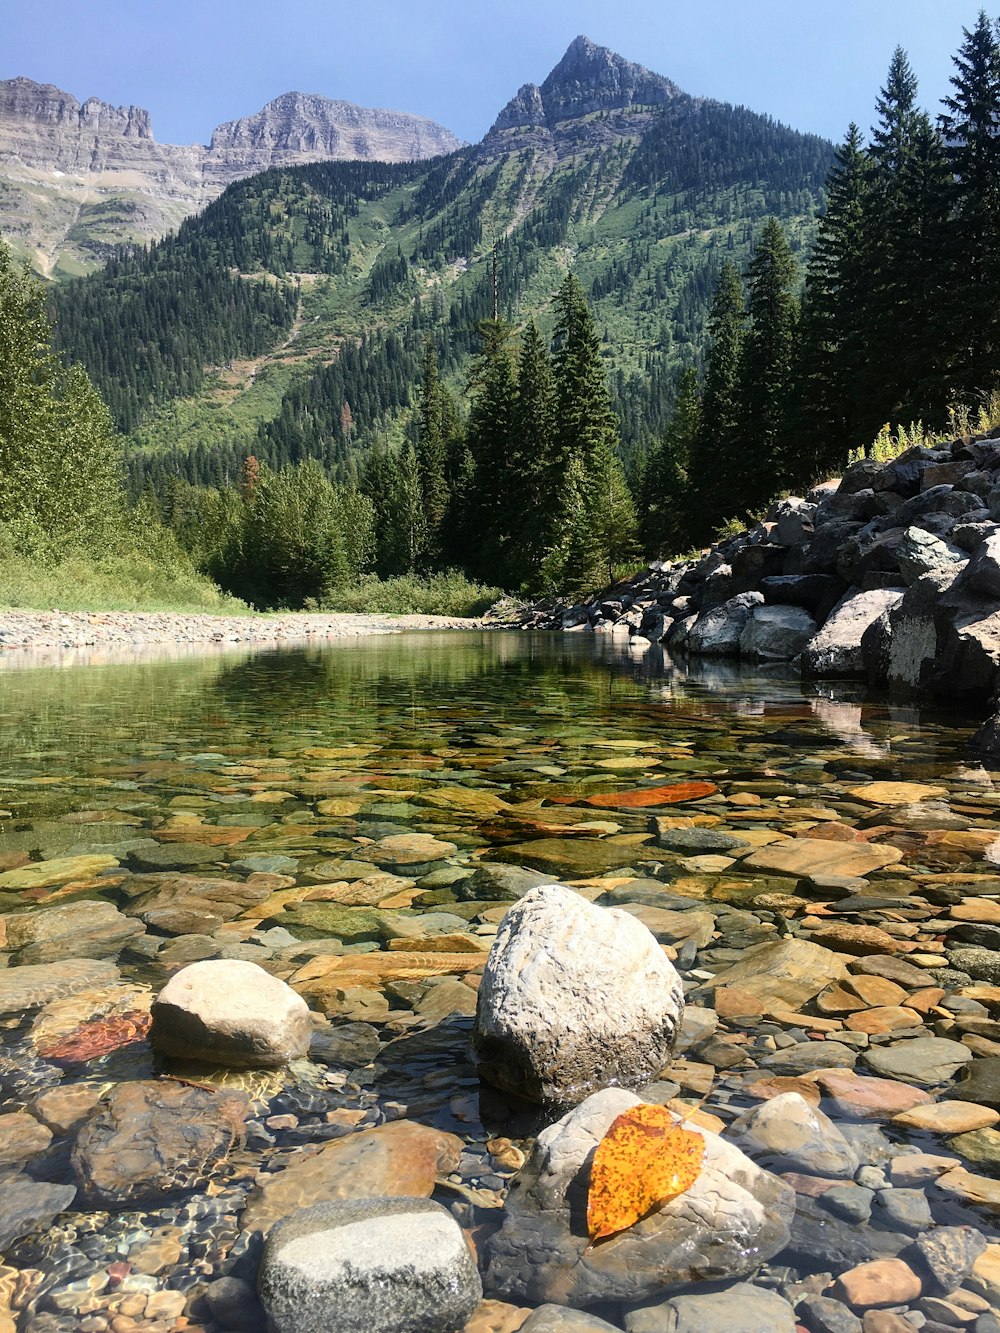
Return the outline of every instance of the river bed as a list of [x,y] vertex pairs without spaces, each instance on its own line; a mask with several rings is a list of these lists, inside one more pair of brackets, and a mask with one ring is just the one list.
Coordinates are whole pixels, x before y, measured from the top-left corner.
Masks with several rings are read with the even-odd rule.
[[[1000,1301],[1000,1021],[1000,784],[965,748],[974,718],[870,696],[861,688],[705,663],[689,670],[605,636],[492,632],[402,634],[319,646],[0,670],[0,1028],[0,1329],[43,1330],[248,1330],[261,1318],[252,1291],[263,1231],[290,1207],[322,1198],[339,1170],[331,1146],[393,1122],[401,1145],[380,1179],[387,1192],[428,1193],[451,1209],[482,1256],[503,1215],[504,1196],[541,1128],[558,1114],[519,1108],[479,1081],[470,1045],[479,975],[506,906],[530,884],[557,879],[603,905],[625,906],[650,927],[684,977],[690,1012],[675,1059],[645,1095],[701,1109],[720,1130],[768,1098],[795,1090],[831,1118],[852,1150],[851,1169],[838,1175],[789,1144],[756,1152],[795,1186],[799,1209],[789,1244],[748,1280],[792,1304],[824,1293],[863,1315],[842,1275],[873,1259],[897,1260],[917,1273],[917,1285],[880,1301],[911,1328],[948,1326],[948,1300],[973,1328]],[[149,1001],[181,965],[212,957],[252,960],[289,983],[321,1018],[310,1057],[282,1071],[241,1073],[166,1064],[147,1044]],[[795,977],[781,1003],[744,977],[715,995],[711,982],[761,946],[793,939],[821,942],[842,969],[838,980]],[[921,1233],[962,1225],[984,1239],[955,1293],[936,1290],[910,1252]],[[472,1329],[516,1329],[540,1301],[506,1289],[474,1315]],[[406,1170],[420,1125],[456,1138],[418,1190]],[[201,1138],[176,1171],[163,1166],[178,1116]],[[597,1304],[611,1327],[644,1329],[621,1300]],[[630,792],[667,788],[662,804],[629,806]],[[712,790],[688,800],[673,789],[695,781]],[[300,1168],[323,1155],[334,1175]],[[971,1108],[934,1121],[943,1102]],[[148,1133],[122,1147],[140,1120]],[[802,1326],[821,1328],[800,1304]]]

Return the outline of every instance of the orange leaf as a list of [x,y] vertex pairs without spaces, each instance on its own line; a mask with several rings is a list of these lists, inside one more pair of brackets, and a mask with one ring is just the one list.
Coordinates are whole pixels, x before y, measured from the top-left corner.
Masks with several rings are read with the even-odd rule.
[[588,1230],[592,1241],[613,1235],[631,1226],[652,1210],[675,1198],[692,1186],[701,1172],[705,1149],[704,1139],[695,1131],[684,1129],[680,1120],[666,1107],[653,1104],[640,1104],[616,1118],[596,1150],[592,1161],[587,1214]]
[[615,793],[604,793],[584,798],[583,803],[591,806],[603,808],[642,808],[697,800],[716,793],[718,788],[709,781],[694,781]]

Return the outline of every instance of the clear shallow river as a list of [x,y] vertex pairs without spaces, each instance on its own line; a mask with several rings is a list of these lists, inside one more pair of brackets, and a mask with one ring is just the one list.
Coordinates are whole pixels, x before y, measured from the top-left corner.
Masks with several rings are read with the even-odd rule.
[[[459,1163],[435,1192],[471,1230],[488,1228],[538,1123],[479,1086],[468,1050],[477,975],[502,912],[504,865],[578,883],[588,897],[648,906],[661,883],[665,908],[689,901],[711,936],[658,933],[688,971],[721,972],[752,946],[811,929],[807,907],[755,902],[768,892],[828,903],[846,891],[823,883],[830,869],[746,870],[738,856],[658,845],[650,816],[747,837],[758,850],[774,837],[827,837],[832,847],[871,827],[902,859],[876,872],[849,922],[884,926],[924,959],[928,988],[939,982],[951,905],[1000,893],[991,835],[1000,836],[1000,790],[964,747],[976,719],[866,698],[864,692],[707,665],[683,673],[654,650],[636,658],[611,637],[451,633],[385,637],[284,652],[198,655],[183,660],[0,670],[0,903],[7,934],[0,984],[0,1250],[0,1290],[11,1297],[20,1329],[247,1328],[246,1320],[204,1300],[207,1284],[227,1274],[252,1280],[258,1241],[244,1223],[248,1191],[310,1150],[393,1119],[432,1125],[465,1140]],[[184,963],[219,956],[252,959],[289,982],[332,1021],[318,1033],[313,1059],[281,1074],[235,1074],[160,1065],[143,1039],[150,996]],[[236,1142],[215,1140],[172,1178],[140,1151],[111,1182],[106,1158],[123,1159],[122,1140],[107,1136],[81,1156],[78,1138],[108,1091],[167,1073],[192,1084],[228,1088],[246,1098]],[[828,1035],[822,1024],[743,1020],[721,1027],[746,1054],[741,1064],[689,1048],[685,1065],[665,1075],[657,1095],[708,1096],[707,1108],[725,1121],[753,1102],[746,1088],[771,1053]],[[718,789],[699,800],[641,810],[586,804],[590,796],[696,780]],[[856,792],[885,780],[925,784],[940,791],[890,806]],[[893,1126],[886,1140],[945,1152],[990,1177],[999,1166]],[[951,1191],[937,1220],[969,1221],[994,1238],[987,1209]],[[810,1268],[801,1246],[759,1275],[762,1285],[783,1289]],[[823,1266],[834,1273],[856,1261],[832,1214]],[[895,1039],[892,1033],[851,1033],[856,1052]],[[146,1106],[153,1141],[171,1133]],[[204,1108],[193,1099],[185,1114],[196,1123]],[[824,1108],[847,1123],[847,1109],[824,1102]]]

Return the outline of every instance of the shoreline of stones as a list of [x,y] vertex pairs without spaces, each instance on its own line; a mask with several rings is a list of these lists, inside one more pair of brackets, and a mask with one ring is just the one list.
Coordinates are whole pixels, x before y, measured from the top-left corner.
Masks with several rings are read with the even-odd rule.
[[807,679],[857,679],[908,696],[919,695],[963,703],[988,719],[971,744],[1000,756],[1000,432],[992,436],[957,440],[931,448],[913,446],[888,463],[865,458],[802,496],[780,499],[745,533],[716,543],[696,558],[654,562],[643,572],[574,604],[552,598],[528,607],[515,618],[520,628],[606,633],[625,638],[636,653],[660,643],[679,657],[733,659],[761,664],[790,662]]
[[131,660],[132,655],[170,647],[178,654],[244,645],[268,647],[293,646],[414,630],[477,629],[484,625],[480,619],[447,616],[296,612],[279,614],[218,615],[210,613],[1,610],[0,615],[0,668],[51,662],[66,664],[66,654],[85,649],[90,660],[94,651]]

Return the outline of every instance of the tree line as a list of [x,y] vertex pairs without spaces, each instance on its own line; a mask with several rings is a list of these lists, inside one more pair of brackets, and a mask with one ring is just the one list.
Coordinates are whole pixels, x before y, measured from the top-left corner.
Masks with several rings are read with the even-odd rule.
[[827,203],[803,279],[780,222],[769,219],[743,276],[730,262],[724,266],[714,295],[704,376],[681,374],[671,424],[640,466],[638,488],[643,536],[649,550],[674,550],[706,539],[721,522],[759,510],[779,489],[802,487],[843,466],[851,450],[867,450],[885,421],[945,426],[950,408],[975,406],[996,389],[1000,378],[1000,33],[982,10],[956,55],[950,93],[936,122],[917,103],[917,81],[904,50],[897,48],[876,104],[877,119],[867,143],[856,124],[850,125],[827,184]]

